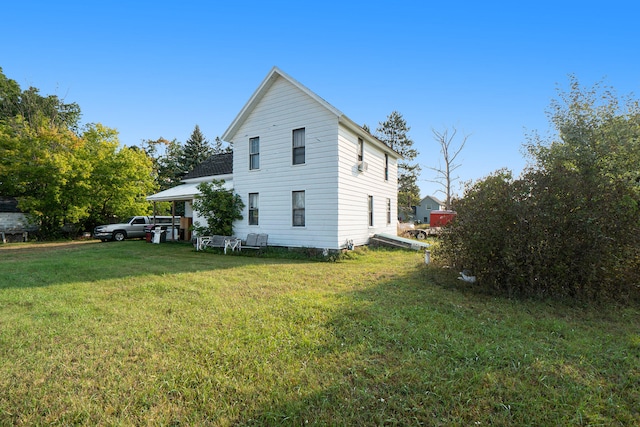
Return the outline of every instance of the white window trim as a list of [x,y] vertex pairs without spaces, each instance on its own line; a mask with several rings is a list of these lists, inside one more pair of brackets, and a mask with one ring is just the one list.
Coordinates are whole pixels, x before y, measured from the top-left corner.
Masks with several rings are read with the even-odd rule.
[[[291,192],[291,215],[292,213],[291,222],[291,227],[294,229],[301,229],[306,227],[307,226],[306,215],[306,190],[296,190]],[[294,193],[302,193],[304,198],[304,208],[301,209],[304,210],[304,224],[300,225],[295,225],[295,221],[294,220],[295,216],[294,212],[296,209],[294,206]],[[300,208],[297,209],[300,210]]]
[[[252,171],[259,170],[261,165],[260,152],[260,138],[259,136],[257,137],[253,137],[249,138],[249,171]],[[252,153],[252,141],[257,139],[258,146],[258,150],[256,153]],[[252,156],[257,156],[258,162],[258,167],[254,168],[252,166]]]
[[[259,226],[260,222],[259,217],[259,210],[260,212],[259,206],[260,202],[259,201],[259,193],[255,192],[251,193],[248,193],[248,212],[247,225],[251,227],[255,227]],[[254,209],[258,214],[257,223],[252,225],[251,220],[251,196],[256,194],[257,198],[257,205],[258,205],[256,209]]]
[[[292,130],[292,157],[291,162],[292,166],[301,166],[306,164],[306,128],[304,127],[300,127],[302,128],[297,128]],[[295,150],[296,148],[300,148],[301,147],[295,147],[295,132],[297,131],[303,131],[304,141],[303,140],[304,144],[305,145],[301,146],[304,150],[304,161],[301,163],[294,163],[295,155],[294,156]]]

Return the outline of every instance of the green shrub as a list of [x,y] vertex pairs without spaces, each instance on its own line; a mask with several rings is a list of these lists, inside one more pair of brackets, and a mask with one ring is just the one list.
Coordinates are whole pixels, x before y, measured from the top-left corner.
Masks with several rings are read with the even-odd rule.
[[193,201],[193,208],[202,214],[203,217],[207,220],[207,224],[202,224],[196,223],[193,228],[199,235],[216,235],[233,236],[233,221],[244,218],[241,213],[245,206],[240,197],[231,190],[224,189],[223,185],[224,181],[215,180],[210,183],[204,182],[198,185],[201,194]]
[[[515,296],[563,297],[589,300],[607,298],[625,300],[638,291],[640,247],[636,239],[640,231],[639,188],[638,184],[640,156],[640,111],[635,103],[621,113],[610,91],[599,97],[596,90],[586,93],[574,82],[571,93],[563,97],[568,105],[554,104],[553,122],[558,132],[557,139],[550,141],[535,140],[527,147],[536,162],[515,181],[509,171],[501,170],[467,187],[464,197],[456,203],[457,217],[453,224],[446,229],[436,253],[441,261],[459,269],[471,269],[480,286]],[[604,105],[597,104],[604,99]]]

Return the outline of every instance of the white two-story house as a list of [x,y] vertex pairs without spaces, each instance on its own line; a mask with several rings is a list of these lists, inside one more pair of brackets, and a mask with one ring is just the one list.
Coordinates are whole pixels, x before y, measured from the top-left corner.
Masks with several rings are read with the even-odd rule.
[[[397,212],[397,165],[400,155],[370,134],[326,101],[275,66],[269,73],[221,137],[233,147],[232,187],[245,203],[244,218],[234,223],[234,235],[244,237],[249,233],[268,233],[270,245],[292,247],[307,247],[341,249],[352,243],[356,246],[368,243],[371,236],[381,233],[396,234]],[[168,200],[152,196],[148,200]],[[199,214],[193,212],[194,221],[198,221]]]

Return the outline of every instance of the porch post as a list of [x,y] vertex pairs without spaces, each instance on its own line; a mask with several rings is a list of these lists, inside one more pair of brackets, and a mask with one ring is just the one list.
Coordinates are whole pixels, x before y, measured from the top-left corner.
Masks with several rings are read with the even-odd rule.
[[176,203],[174,199],[172,202],[172,218],[171,237],[171,241],[175,241],[175,219]]

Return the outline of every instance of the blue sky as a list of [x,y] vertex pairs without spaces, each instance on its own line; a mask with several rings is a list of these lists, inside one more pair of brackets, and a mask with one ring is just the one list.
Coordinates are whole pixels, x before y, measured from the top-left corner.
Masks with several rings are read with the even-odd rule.
[[138,145],[143,139],[174,138],[184,143],[197,123],[210,141],[222,134],[274,64],[359,123],[375,129],[394,109],[402,113],[411,129],[409,134],[420,154],[422,196],[434,194],[442,187],[429,182],[436,175],[427,168],[439,166],[440,153],[431,131],[456,127],[460,135],[470,135],[460,158],[455,192],[461,194],[461,182],[479,179],[504,166],[518,174],[526,163],[521,148],[527,133],[536,130],[544,135],[549,129],[546,111],[559,86],[566,88],[569,74],[574,74],[585,87],[603,80],[623,95],[640,92],[640,25],[636,22],[640,6],[634,1],[543,1],[529,2],[497,1],[317,1],[109,1],[22,1],[3,4],[0,22],[0,64],[6,76],[17,81],[23,89],[32,86],[81,105],[83,123],[98,122],[119,130],[121,144]]

